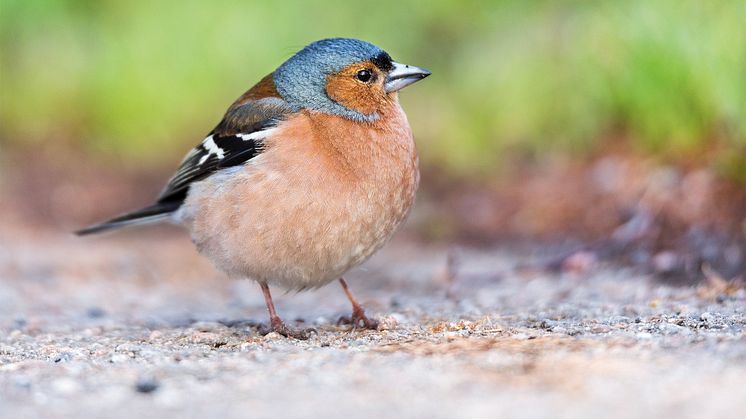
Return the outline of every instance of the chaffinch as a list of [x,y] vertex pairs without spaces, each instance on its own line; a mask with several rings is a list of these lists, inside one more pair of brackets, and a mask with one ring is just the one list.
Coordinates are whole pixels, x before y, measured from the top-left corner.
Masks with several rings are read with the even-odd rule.
[[353,296],[341,275],[367,259],[390,238],[410,210],[419,181],[418,158],[411,130],[398,99],[397,91],[430,75],[428,70],[394,62],[387,52],[369,43],[355,39],[335,38],[313,42],[294,55],[235,101],[221,121],[200,144],[189,152],[154,204],[76,232],[83,235],[152,222],[171,221],[186,227],[199,251],[230,276],[256,280],[262,288],[270,318],[271,330],[290,337],[305,338],[307,333],[288,328],[276,313],[269,289],[269,284],[297,290],[319,287],[338,279],[352,305],[352,327],[376,328],[377,322],[368,318]]

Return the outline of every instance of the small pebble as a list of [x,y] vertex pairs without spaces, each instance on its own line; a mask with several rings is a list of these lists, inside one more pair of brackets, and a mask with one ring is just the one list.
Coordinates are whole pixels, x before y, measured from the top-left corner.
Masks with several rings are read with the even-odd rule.
[[52,358],[53,362],[57,363],[66,362],[70,361],[72,358],[72,354],[68,352],[62,352],[57,354]]
[[611,331],[611,329],[609,326],[601,324],[597,324],[599,325],[594,325],[590,330],[594,333],[607,333]]
[[150,377],[139,378],[135,385],[135,390],[140,393],[148,394],[153,392],[159,388],[159,384],[154,378]]
[[672,323],[659,323],[658,326],[659,331],[664,334],[678,334],[682,333],[689,332],[689,329]]
[[396,329],[401,322],[398,318],[404,318],[400,315],[395,315],[398,313],[393,313],[393,314],[379,318],[378,330],[392,330]]
[[265,335],[264,334],[264,338],[268,340],[274,340],[283,339],[284,337],[278,333],[276,332],[271,332]]
[[130,360],[130,358],[127,354],[116,353],[111,356],[110,361],[112,363],[121,363]]
[[86,310],[86,313],[87,317],[92,318],[100,318],[105,317],[106,313],[102,308],[98,307],[91,307]]

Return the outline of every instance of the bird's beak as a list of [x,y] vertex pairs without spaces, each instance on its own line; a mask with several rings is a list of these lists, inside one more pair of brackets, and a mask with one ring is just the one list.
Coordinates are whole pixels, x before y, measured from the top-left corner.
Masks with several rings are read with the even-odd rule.
[[393,68],[387,76],[384,85],[384,89],[386,93],[390,93],[398,91],[407,86],[425,78],[431,74],[431,72],[427,70],[410,65],[393,62]]

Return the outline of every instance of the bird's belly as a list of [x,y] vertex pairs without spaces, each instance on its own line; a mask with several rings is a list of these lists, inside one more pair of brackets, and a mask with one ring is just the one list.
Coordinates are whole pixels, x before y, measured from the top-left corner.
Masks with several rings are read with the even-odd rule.
[[246,277],[291,289],[301,289],[321,286],[340,277],[344,272],[366,260],[388,240],[406,216],[412,204],[418,179],[416,163],[399,174],[397,182],[366,183],[353,186],[329,184],[333,179],[295,177],[286,173],[281,176],[270,172],[256,172],[248,171],[222,179],[214,176],[196,184],[191,188],[200,188],[199,193],[189,195],[185,204],[185,221],[199,250],[211,259],[218,268],[235,277]]

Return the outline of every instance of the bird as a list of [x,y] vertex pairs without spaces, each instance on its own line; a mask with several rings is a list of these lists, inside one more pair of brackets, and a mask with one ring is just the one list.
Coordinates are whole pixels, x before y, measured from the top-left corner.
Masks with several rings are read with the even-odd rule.
[[369,258],[387,242],[409,214],[420,179],[417,149],[409,123],[398,99],[400,90],[432,74],[428,70],[394,61],[386,51],[370,43],[353,38],[327,38],[307,45],[233,102],[218,125],[187,154],[153,204],[75,232],[81,236],[137,225],[170,222],[185,227],[198,251],[212,261],[215,267],[233,278],[246,278],[256,281],[262,290],[270,320],[268,329],[289,338],[306,339],[310,331],[289,328],[276,312],[269,285],[297,291],[317,288],[338,280],[352,306],[352,328],[376,329],[378,322],[367,316],[342,275]]

